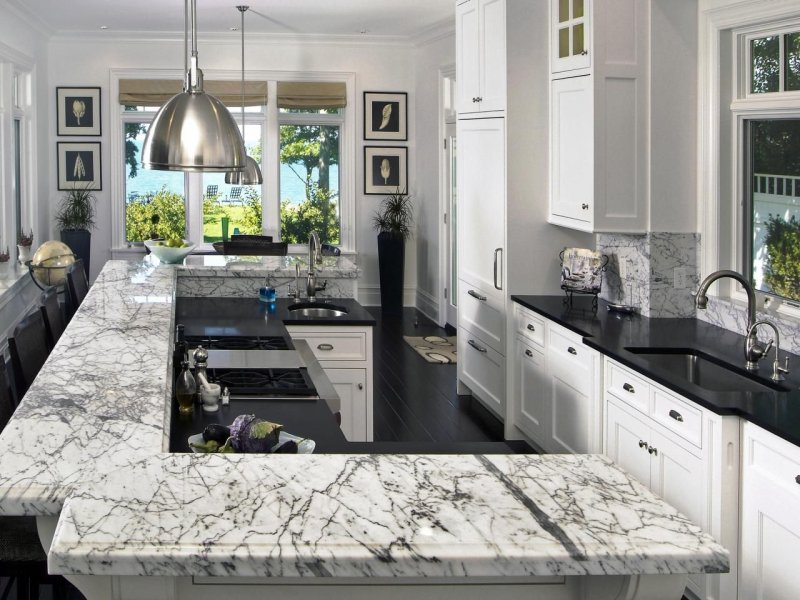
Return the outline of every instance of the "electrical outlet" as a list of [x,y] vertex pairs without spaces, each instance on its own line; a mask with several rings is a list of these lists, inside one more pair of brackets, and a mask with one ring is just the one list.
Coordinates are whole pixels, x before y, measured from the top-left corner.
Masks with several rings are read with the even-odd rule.
[[680,290],[688,288],[687,271],[686,267],[676,267],[674,270],[674,288]]

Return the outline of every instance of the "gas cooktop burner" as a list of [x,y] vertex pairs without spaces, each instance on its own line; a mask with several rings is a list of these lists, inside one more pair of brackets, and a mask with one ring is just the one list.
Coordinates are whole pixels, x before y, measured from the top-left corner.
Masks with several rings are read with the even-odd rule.
[[209,379],[229,389],[233,395],[262,395],[274,393],[293,396],[316,396],[316,391],[305,369],[236,369],[208,368]]
[[289,347],[285,339],[280,336],[245,336],[223,337],[199,336],[186,336],[186,341],[189,348],[194,348],[200,345],[207,349],[232,350],[287,350]]

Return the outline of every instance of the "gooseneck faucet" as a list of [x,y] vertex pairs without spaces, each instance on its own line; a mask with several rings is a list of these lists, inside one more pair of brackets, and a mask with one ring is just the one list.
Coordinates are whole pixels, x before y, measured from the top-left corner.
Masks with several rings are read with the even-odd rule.
[[317,232],[313,230],[309,233],[308,266],[308,276],[306,289],[308,298],[311,302],[315,301],[315,296],[317,291],[321,291],[325,286],[320,289],[317,285],[317,278],[315,268],[315,264],[322,264],[321,243]]
[[756,300],[755,293],[750,283],[739,273],[729,270],[719,270],[708,275],[701,283],[695,297],[696,308],[703,310],[707,308],[708,302],[707,291],[711,284],[720,278],[731,278],[739,282],[746,291],[748,301],[747,314],[747,328],[745,346],[746,369],[751,370],[758,370],[758,361],[762,359],[769,350],[769,346],[765,346],[759,343],[754,326],[756,319]]
[[[757,334],[757,330],[760,325],[765,325],[769,327],[774,331],[775,337],[775,358],[773,364],[773,370],[772,379],[775,381],[782,381],[786,378],[783,376],[789,372],[788,365],[789,355],[785,356],[784,366],[780,365],[780,334],[776,325],[770,321],[764,320],[758,320],[748,329],[748,341],[750,338],[750,333]],[[764,350],[764,355],[768,352],[773,342],[771,339]]]

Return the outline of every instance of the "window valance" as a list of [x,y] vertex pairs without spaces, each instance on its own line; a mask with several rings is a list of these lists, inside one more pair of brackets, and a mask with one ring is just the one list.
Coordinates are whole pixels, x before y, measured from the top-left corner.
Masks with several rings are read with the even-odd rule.
[[[123,105],[136,106],[160,106],[183,89],[183,80],[145,79],[121,79],[119,83],[119,103]],[[240,106],[242,102],[241,87],[241,81],[227,80],[205,80],[203,86],[204,90],[219,99],[228,107]],[[245,106],[265,106],[267,101],[267,81],[245,81],[245,89],[244,102]]]
[[277,102],[279,108],[299,109],[304,108],[326,109],[331,108],[344,108],[346,104],[346,84],[342,82],[277,82]]

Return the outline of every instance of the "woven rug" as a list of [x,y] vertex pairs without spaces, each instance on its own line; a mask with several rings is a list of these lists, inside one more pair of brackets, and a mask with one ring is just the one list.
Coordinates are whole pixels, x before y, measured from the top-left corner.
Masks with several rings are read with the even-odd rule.
[[404,340],[429,363],[449,364],[453,364],[457,362],[456,350],[457,346],[457,340],[456,336],[449,337],[445,338],[437,336],[416,337],[410,336],[404,336]]

